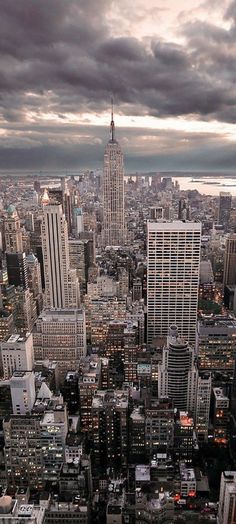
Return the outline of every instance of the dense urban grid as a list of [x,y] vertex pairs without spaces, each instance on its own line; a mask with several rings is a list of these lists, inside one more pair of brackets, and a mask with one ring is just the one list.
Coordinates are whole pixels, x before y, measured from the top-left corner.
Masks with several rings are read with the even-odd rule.
[[125,176],[122,151],[117,139],[112,115],[109,141],[105,147],[103,171],[87,171],[77,176],[52,177],[48,175],[2,176],[0,210],[0,361],[1,365],[0,396],[0,522],[47,524],[60,523],[136,524],[188,522],[234,524],[236,512],[236,234],[236,203],[229,192],[221,192],[218,197],[202,195],[196,189],[184,191],[179,183],[157,173]]

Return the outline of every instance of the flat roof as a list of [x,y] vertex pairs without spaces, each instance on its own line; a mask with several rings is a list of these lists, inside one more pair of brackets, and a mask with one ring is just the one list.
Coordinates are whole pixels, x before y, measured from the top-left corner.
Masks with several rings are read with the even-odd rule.
[[196,231],[200,233],[201,231],[201,222],[185,221],[177,220],[173,221],[169,221],[161,219],[161,220],[152,221],[150,220],[147,221],[148,231],[153,232],[157,231],[161,232],[176,231]]
[[135,477],[136,481],[150,481],[150,466],[142,465],[137,465],[135,469]]

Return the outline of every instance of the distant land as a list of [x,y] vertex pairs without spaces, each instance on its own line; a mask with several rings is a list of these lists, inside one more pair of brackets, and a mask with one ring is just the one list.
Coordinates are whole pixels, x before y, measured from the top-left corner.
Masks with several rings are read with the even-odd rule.
[[[195,179],[204,177],[211,177],[222,178],[220,177],[234,178],[234,176],[236,180],[236,170],[234,171],[224,170],[226,171],[175,171],[139,171],[125,172],[125,177],[136,176],[147,176],[176,177],[191,177]],[[64,169],[42,170],[23,170],[25,169],[17,170],[0,170],[0,177],[12,177],[16,176],[23,177],[21,176],[30,177],[45,177],[52,176],[50,177],[73,176],[79,176],[88,172],[92,171],[95,173],[101,173],[103,168],[91,169],[89,167],[85,169]]]

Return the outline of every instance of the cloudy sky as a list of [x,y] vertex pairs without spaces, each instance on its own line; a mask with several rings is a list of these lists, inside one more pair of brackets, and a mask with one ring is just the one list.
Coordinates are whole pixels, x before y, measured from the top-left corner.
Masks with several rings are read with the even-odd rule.
[[224,0],[62,0],[0,0],[0,169],[31,169],[36,170],[59,169],[72,170],[101,167],[104,147],[108,136],[110,114],[110,97],[114,97],[117,137],[124,151],[126,171],[143,170],[236,170],[236,1]]

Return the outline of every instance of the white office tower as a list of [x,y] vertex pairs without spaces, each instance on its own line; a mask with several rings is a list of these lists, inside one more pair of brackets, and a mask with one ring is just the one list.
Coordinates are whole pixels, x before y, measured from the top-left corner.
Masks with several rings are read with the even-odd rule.
[[178,326],[180,335],[195,346],[198,299],[200,263],[201,231],[201,224],[196,222],[175,221],[171,222],[167,221],[148,221],[147,228],[147,341],[150,345],[155,337],[165,337],[168,333],[168,328],[172,323]]
[[12,376],[14,371],[32,371],[34,362],[33,339],[32,334],[28,333],[26,335],[22,335],[16,334],[11,335],[6,342],[1,342],[1,356],[3,372],[4,379],[8,379]]
[[79,304],[79,285],[75,270],[70,269],[68,239],[68,229],[66,220],[61,205],[53,204],[43,206],[42,237],[42,243],[44,264],[45,284],[45,306],[48,308],[77,308]]
[[13,413],[15,415],[24,415],[31,412],[35,401],[35,377],[33,371],[15,371],[12,376],[10,380],[10,386],[12,403]]
[[199,442],[207,442],[208,440],[209,417],[210,409],[211,393],[211,389],[212,383],[211,374],[206,372],[207,373],[201,373],[198,378],[197,392],[196,403],[196,409],[195,426],[198,439]]
[[103,242],[105,246],[114,245],[116,246],[124,244],[125,237],[124,230],[124,177],[123,154],[119,145],[115,138],[115,129],[112,111],[110,130],[110,139],[105,148],[104,159],[103,184]]
[[171,325],[169,329],[169,335],[167,338],[167,345],[163,350],[162,362],[158,367],[158,397],[167,397],[173,400],[174,406],[177,409],[181,411],[189,411],[195,413],[198,372],[195,362],[194,348],[189,345],[184,339],[178,336],[178,329],[176,325]]
[[227,471],[223,472],[222,471],[220,489],[219,504],[217,524],[234,524],[236,521],[236,471]]

